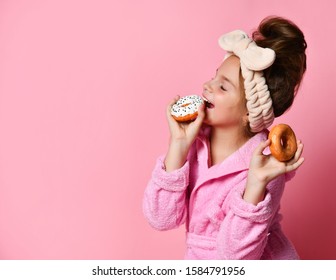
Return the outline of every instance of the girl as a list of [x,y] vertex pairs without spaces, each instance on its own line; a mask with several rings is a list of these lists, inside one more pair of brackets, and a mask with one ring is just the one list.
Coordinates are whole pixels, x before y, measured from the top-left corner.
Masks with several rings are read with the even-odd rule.
[[151,225],[158,230],[166,230],[175,228],[185,223],[186,227],[186,259],[298,259],[297,252],[281,230],[280,202],[286,181],[293,177],[293,172],[305,161],[301,156],[304,146],[298,140],[298,149],[293,159],[288,162],[280,162],[267,152],[270,142],[267,138],[268,128],[276,117],[281,116],[292,104],[306,68],[306,44],[303,33],[294,23],[283,18],[270,17],[263,20],[251,40],[243,31],[234,31],[220,37],[219,44],[229,54],[217,70],[214,78],[204,84],[202,95],[206,102],[199,108],[197,120],[188,124],[176,122],[170,114],[170,108],[178,100],[178,95],[167,107],[167,116],[171,137],[167,154],[159,158],[145,192],[143,206],[145,215]]

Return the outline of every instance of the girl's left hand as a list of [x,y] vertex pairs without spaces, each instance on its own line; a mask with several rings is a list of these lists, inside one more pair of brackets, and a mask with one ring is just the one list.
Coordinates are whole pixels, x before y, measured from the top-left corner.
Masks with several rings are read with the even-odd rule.
[[303,150],[303,145],[299,139],[297,142],[297,150],[293,158],[286,162],[281,162],[271,155],[264,155],[263,153],[264,149],[270,145],[271,141],[269,139],[266,141],[261,143],[255,150],[252,157],[250,164],[249,179],[260,183],[266,185],[275,178],[285,173],[290,172],[296,169],[301,166],[304,161],[304,157],[301,157]]

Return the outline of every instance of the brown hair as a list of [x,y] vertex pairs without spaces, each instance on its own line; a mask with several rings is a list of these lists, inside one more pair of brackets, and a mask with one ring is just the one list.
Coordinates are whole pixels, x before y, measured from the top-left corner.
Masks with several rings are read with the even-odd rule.
[[264,74],[271,96],[273,103],[273,108],[275,117],[282,115],[292,104],[306,70],[306,56],[305,52],[307,45],[302,31],[292,22],[284,18],[271,16],[264,19],[260,24],[258,28],[253,34],[253,38],[257,45],[273,49],[276,54],[276,58],[272,66],[264,70]]

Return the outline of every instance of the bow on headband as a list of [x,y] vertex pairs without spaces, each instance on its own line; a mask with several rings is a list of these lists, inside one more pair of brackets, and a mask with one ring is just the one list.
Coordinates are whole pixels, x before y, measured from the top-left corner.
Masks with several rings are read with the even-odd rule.
[[246,105],[249,113],[249,124],[252,132],[259,132],[268,127],[273,123],[274,117],[272,102],[266,81],[262,71],[272,65],[275,59],[275,53],[272,49],[259,47],[244,31],[236,30],[219,37],[219,45],[228,52],[228,56],[234,54],[240,58],[241,69],[244,80],[245,95],[247,101]]
[[272,49],[268,48],[264,48],[257,46],[255,42],[251,39],[250,39],[246,33],[240,30],[236,30],[223,35],[219,39],[219,44],[221,48],[238,56],[248,69],[255,71],[260,71],[265,69],[272,65],[275,59],[275,53]]

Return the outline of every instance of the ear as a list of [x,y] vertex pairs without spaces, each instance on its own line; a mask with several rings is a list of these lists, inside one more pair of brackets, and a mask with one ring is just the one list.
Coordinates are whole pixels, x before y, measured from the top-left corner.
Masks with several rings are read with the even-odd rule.
[[243,122],[244,126],[248,126],[249,122],[249,112],[247,111],[245,115],[243,117]]

